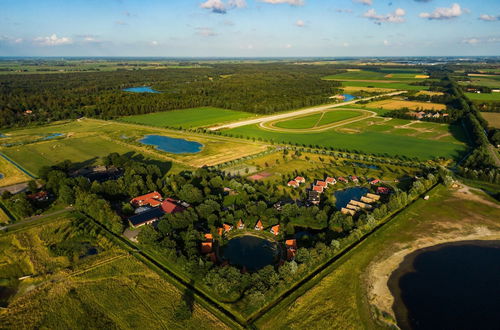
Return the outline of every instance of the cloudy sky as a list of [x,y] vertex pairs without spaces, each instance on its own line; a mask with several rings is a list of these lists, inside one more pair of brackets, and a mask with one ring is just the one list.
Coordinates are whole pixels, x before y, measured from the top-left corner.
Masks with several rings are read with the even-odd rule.
[[240,56],[252,57],[267,56],[376,56],[461,55],[500,55],[500,0],[458,0],[454,1],[434,0],[42,0],[0,0],[0,56],[187,56],[198,57],[221,56],[225,57]]

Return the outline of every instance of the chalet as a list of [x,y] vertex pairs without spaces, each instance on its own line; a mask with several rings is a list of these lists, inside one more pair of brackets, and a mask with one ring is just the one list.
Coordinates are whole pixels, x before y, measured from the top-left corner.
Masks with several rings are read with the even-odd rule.
[[276,236],[279,234],[280,225],[274,225],[276,226],[272,226],[271,230],[269,231]]
[[320,186],[324,188],[325,190],[327,187],[327,183],[324,181],[320,181],[319,179],[316,183],[316,186]]
[[327,177],[325,180],[325,181],[328,185],[332,184],[330,185],[335,185],[337,182],[335,178],[331,177]]
[[375,200],[371,198],[364,196],[360,198],[362,199],[361,200],[362,202],[370,204],[375,202]]
[[386,187],[378,187],[377,190],[377,194],[388,194],[390,193],[390,189]]
[[341,211],[341,213],[345,215],[349,215],[353,216],[357,213],[355,211],[350,209],[344,208],[342,208]]
[[131,226],[135,228],[148,224],[151,224],[156,221],[160,219],[164,214],[163,210],[160,208],[153,208],[149,210],[136,215],[132,216],[128,219]]
[[350,176],[351,181],[355,182],[356,183],[360,182],[359,181],[359,179],[355,176]]
[[28,199],[40,202],[46,201],[49,199],[49,195],[47,191],[41,191],[36,193],[28,195],[27,196]]
[[180,204],[182,203],[172,198],[168,198],[161,203],[161,208],[165,213],[169,214],[173,214],[179,212],[185,211],[185,207]]
[[296,239],[289,239],[285,241],[286,248],[288,249],[292,249],[297,250],[297,246]]
[[223,225],[224,233],[226,233],[232,230],[233,228],[233,226],[232,225],[224,224]]
[[347,209],[356,211],[360,210],[360,207],[352,204],[347,204],[346,207]]
[[223,233],[224,229],[222,228],[218,228],[218,231],[217,232],[220,237],[224,234]]
[[316,205],[320,203],[320,193],[316,191],[312,190],[313,191],[309,191],[308,200],[308,202],[314,205]]
[[160,193],[159,193],[155,191],[148,194],[140,196],[133,198],[130,202],[134,207],[138,207],[148,205],[155,207],[160,206],[163,199]]
[[319,193],[323,193],[324,187],[315,185],[316,186],[313,186],[312,190],[317,192]]
[[348,183],[348,180],[346,178],[342,177],[338,177],[338,179],[336,180],[346,183]]
[[378,179],[374,179],[369,182],[371,185],[375,185],[380,183],[380,180]]
[[237,228],[238,229],[240,230],[245,228],[245,224],[243,223],[241,219],[238,221]]
[[212,242],[202,242],[201,245],[201,253],[203,254],[207,254],[212,252]]
[[300,184],[301,183],[305,183],[305,178],[300,176],[298,176],[293,180]]
[[371,209],[372,207],[372,206],[366,203],[354,200],[352,200],[351,199],[350,204],[364,209]]
[[208,242],[213,242],[213,235],[211,233],[207,233],[203,236],[205,237],[205,241]]
[[264,229],[263,225],[261,221],[262,220],[258,220],[254,228],[255,230],[259,230],[260,231]]
[[369,193],[367,193],[366,196],[367,197],[372,199],[376,201],[380,200],[380,196],[375,194]]
[[297,181],[293,180],[292,180],[288,182],[287,185],[288,187],[292,187],[296,188],[299,187],[299,183]]

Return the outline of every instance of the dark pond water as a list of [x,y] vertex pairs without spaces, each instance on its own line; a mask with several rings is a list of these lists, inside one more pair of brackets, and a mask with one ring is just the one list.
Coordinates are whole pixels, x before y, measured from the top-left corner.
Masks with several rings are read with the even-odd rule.
[[230,264],[239,267],[244,267],[249,271],[256,271],[268,265],[273,265],[278,261],[279,253],[278,244],[255,236],[248,235],[231,239],[223,249],[223,257],[228,260]]
[[53,134],[49,134],[49,135],[42,138],[39,140],[48,140],[63,136],[65,134],[61,133],[51,133]]
[[123,91],[137,93],[162,93],[160,92],[155,90],[150,87],[146,86],[143,86],[139,87],[135,87],[123,89]]
[[342,94],[343,97],[344,95],[344,102],[350,101],[356,98],[356,97],[350,94]]
[[399,269],[392,274],[389,280],[389,286],[395,298],[394,308],[399,326],[404,329],[500,329],[500,241],[467,241],[440,245],[416,251],[405,258]]
[[370,191],[367,188],[363,187],[354,187],[343,190],[334,192],[334,197],[335,195],[336,199],[335,207],[339,210],[347,205],[352,199],[359,201],[362,196],[363,196]]
[[190,141],[183,139],[173,138],[165,136],[155,135],[147,135],[138,142],[145,144],[154,146],[158,149],[164,151],[177,154],[182,153],[196,153],[200,152],[203,146],[202,144],[194,141]]

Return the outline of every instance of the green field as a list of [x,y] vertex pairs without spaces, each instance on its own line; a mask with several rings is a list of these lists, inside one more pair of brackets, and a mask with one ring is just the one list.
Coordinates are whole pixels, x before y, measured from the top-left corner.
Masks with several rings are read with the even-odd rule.
[[[439,185],[430,195],[430,201],[419,200],[396,217],[391,222],[371,236],[367,240],[326,269],[323,273],[285,299],[262,318],[257,321],[257,327],[261,329],[308,329],[313,323],[315,329],[387,329],[396,327],[384,326],[375,319],[374,312],[377,308],[368,297],[368,288],[372,287],[373,276],[368,271],[372,262],[384,262],[400,250],[413,247],[422,240],[445,239],[449,237],[459,237],[476,232],[480,228],[498,233],[500,228],[497,220],[500,216],[500,210],[485,203],[493,203],[485,194],[479,193],[480,201],[473,198],[464,198]],[[391,323],[391,316],[383,318]]]
[[466,93],[466,95],[470,100],[477,101],[500,101],[500,93]]
[[500,113],[485,112],[481,112],[481,114],[483,117],[483,118],[487,120],[489,125],[492,127],[499,129],[500,129]]
[[164,112],[122,117],[121,120],[128,122],[160,127],[176,127],[190,128],[210,126],[217,124],[234,121],[256,116],[256,115],[249,113],[211,107],[202,107],[198,108],[194,108],[181,110],[168,111]]
[[[500,75],[495,75],[497,76],[490,75],[492,76],[468,76],[469,81],[460,81],[459,84],[463,85],[467,85],[484,86],[492,88],[500,88]],[[459,77],[456,79],[458,80],[461,78]]]
[[356,111],[340,110],[335,110],[322,113],[319,113],[302,117],[299,117],[288,120],[282,121],[277,122],[274,126],[281,128],[294,129],[304,129],[316,127],[320,127],[326,125],[336,122],[360,116],[362,114]]
[[402,90],[426,90],[430,87],[426,86],[420,86],[410,85],[405,83],[391,82],[390,83],[389,79],[387,83],[383,82],[374,82],[368,81],[364,82],[360,81],[343,81],[342,84],[343,86],[364,87],[384,88],[388,88]]
[[[341,80],[345,79],[350,80],[386,80],[390,81],[393,80],[422,80],[422,78],[415,78],[416,75],[420,75],[424,74],[417,70],[413,71],[405,70],[399,70],[385,69],[380,71],[369,71],[365,70],[355,71],[351,71],[339,74],[323,77],[323,79],[332,80]],[[391,75],[393,76],[386,76]]]
[[[416,130],[409,130],[386,133],[382,132],[394,129],[394,125],[407,123],[411,121],[397,120],[391,125],[368,125],[371,121],[383,119],[370,118],[346,126],[344,133],[342,128],[314,133],[285,133],[260,129],[257,125],[249,125],[232,129],[224,132],[231,135],[260,138],[281,143],[290,143],[317,146],[337,149],[344,149],[372,154],[387,154],[393,156],[399,156],[416,157],[422,160],[440,157],[451,159],[458,159],[467,149],[466,145],[452,137],[455,143],[446,142],[429,139],[422,139],[415,136],[405,135],[411,132],[415,134],[420,132]],[[439,126],[444,130],[448,131],[447,126]]]

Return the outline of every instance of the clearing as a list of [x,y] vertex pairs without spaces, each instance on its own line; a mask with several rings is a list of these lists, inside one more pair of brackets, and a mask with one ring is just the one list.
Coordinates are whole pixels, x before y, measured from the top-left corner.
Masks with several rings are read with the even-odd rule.
[[499,129],[500,129],[500,113],[488,112],[481,112],[481,115],[487,120],[489,125],[492,127]]
[[433,110],[437,111],[446,110],[446,105],[442,104],[435,103],[414,101],[410,101],[395,99],[386,99],[388,100],[383,100],[371,102],[365,105],[368,108],[379,108],[387,110],[397,110],[405,108],[412,110]]

